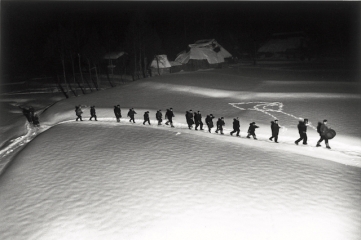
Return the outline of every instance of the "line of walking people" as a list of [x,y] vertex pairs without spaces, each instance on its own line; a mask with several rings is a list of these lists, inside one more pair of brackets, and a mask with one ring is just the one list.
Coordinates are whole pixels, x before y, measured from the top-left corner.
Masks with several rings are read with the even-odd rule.
[[[333,138],[336,134],[334,130],[330,131],[332,129],[327,126],[327,120],[324,120],[323,123],[319,122],[317,128],[320,138],[316,146],[319,147],[322,141],[325,141],[326,147],[331,150],[328,140]],[[189,129],[191,130],[195,124],[195,130],[204,130],[203,127],[202,115],[200,111],[194,112],[190,110],[185,113],[186,121]],[[299,121],[298,128],[300,138],[295,141],[296,146],[302,140],[304,145],[307,145],[307,133],[308,119],[304,119],[303,121]],[[278,138],[280,126],[277,119],[271,121],[271,128],[272,136],[268,139],[278,144]],[[246,138],[252,138],[257,140],[256,133],[256,129],[259,128],[254,121],[249,124]],[[164,123],[174,128],[173,121],[174,115],[173,108],[166,109],[165,118],[167,121]],[[240,122],[238,117],[233,119],[233,129],[230,133],[231,137],[235,132],[237,137],[240,137]],[[215,133],[224,135],[223,128],[225,125],[224,117],[220,117],[216,122],[216,128]],[[208,128],[208,132],[211,133],[211,129],[214,128],[213,118],[215,118],[212,113],[206,116],[205,122]],[[120,105],[116,105],[114,108],[114,113],[118,123],[122,117]],[[134,108],[130,108],[127,114],[129,118],[129,122],[135,123],[135,112]],[[80,106],[75,106],[76,117],[77,115],[76,121],[83,121],[81,114],[83,113]],[[155,115],[159,125],[162,125],[163,119],[163,115],[161,110],[158,110]],[[97,118],[95,110],[95,106],[90,106],[90,121],[94,118],[97,122]],[[143,115],[144,120],[143,125],[147,123],[151,126],[149,112],[147,110]]]

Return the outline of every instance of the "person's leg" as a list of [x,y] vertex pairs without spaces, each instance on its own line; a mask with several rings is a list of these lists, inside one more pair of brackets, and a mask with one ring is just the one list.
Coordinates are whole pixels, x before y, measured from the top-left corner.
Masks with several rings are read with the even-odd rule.
[[325,138],[326,148],[331,149],[329,145],[328,139]]
[[323,136],[320,136],[320,138],[317,143],[316,147],[320,147],[322,145],[320,143],[324,140]]
[[304,133],[303,142],[304,145],[307,145],[307,139],[308,141],[307,135],[308,134]]

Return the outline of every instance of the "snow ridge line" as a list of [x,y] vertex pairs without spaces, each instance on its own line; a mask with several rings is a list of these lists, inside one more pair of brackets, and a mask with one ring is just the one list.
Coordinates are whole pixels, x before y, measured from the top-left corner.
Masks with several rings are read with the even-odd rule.
[[[261,112],[270,116],[274,119],[278,119],[275,116],[268,112],[275,112],[284,114],[291,117],[299,120],[303,120],[303,118],[299,117],[297,117],[294,115],[284,112],[283,109],[284,106],[283,103],[279,102],[243,102],[239,103],[228,103],[232,106],[240,110],[250,110],[257,111]],[[239,107],[236,105],[241,105],[244,104],[256,104],[252,107],[254,108],[247,108],[247,109]],[[310,121],[308,126],[309,126],[315,130],[317,130],[317,129],[315,126],[314,127]],[[271,108],[275,106],[278,106],[278,110],[273,109]],[[284,127],[286,131],[288,129]]]
[[[5,148],[0,151],[0,176],[6,168],[11,162],[12,158],[13,157],[8,155],[10,154],[20,147],[26,144],[35,138],[38,134],[43,132],[57,125],[63,124],[65,123],[76,122],[76,120],[64,120],[66,121],[61,121],[52,125],[44,125],[41,127],[33,127],[27,122],[27,132],[26,134],[10,141],[13,142]],[[164,124],[160,125],[164,129],[174,130],[177,128],[183,129],[188,129],[188,125],[186,124],[174,122],[173,124],[176,128],[167,127],[166,128]],[[97,118],[101,121],[117,123],[115,118]],[[262,110],[258,108],[252,109],[254,110],[260,111],[276,119],[276,117],[266,111],[270,109]],[[127,124],[125,125],[131,126],[135,123],[129,123],[129,119],[124,118],[119,121]],[[158,120],[150,120],[152,126],[158,127]],[[257,102],[255,103],[261,103],[255,106],[273,106],[275,105],[270,105],[266,103],[266,105],[262,102]],[[144,119],[135,119],[138,123],[134,124],[140,126]],[[9,161],[1,162],[5,157],[10,157]],[[225,132],[231,132],[232,129],[224,128]],[[360,167],[358,163],[354,164],[346,164],[348,165],[353,165],[357,167]],[[246,110],[235,106],[231,103],[229,103],[233,106],[241,110]],[[216,134],[213,131],[213,135],[218,136],[222,135]],[[272,110],[275,112],[280,112],[282,111]],[[84,121],[87,122],[96,122],[94,121]],[[339,152],[341,153],[348,154],[345,152]],[[298,118],[290,114],[288,114],[296,118]],[[178,131],[176,135],[180,134]],[[145,126],[149,126],[147,123]],[[204,132],[208,132],[205,129]],[[355,155],[358,157],[358,154]],[[198,131],[201,132],[201,130]],[[226,136],[226,134],[223,135]]]

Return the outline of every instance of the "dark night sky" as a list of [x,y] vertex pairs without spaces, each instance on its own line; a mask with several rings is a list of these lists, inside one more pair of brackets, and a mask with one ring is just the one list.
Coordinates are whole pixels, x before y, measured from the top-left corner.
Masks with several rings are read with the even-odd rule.
[[42,72],[37,68],[43,60],[43,49],[47,38],[59,24],[65,24],[73,21],[81,24],[85,27],[96,25],[114,29],[120,42],[124,39],[130,17],[137,11],[142,10],[147,16],[162,41],[163,51],[173,59],[176,53],[186,49],[187,45],[201,39],[214,38],[231,51],[235,43],[229,40],[231,34],[234,39],[238,39],[245,34],[250,35],[258,41],[262,41],[270,34],[278,32],[304,31],[318,39],[331,39],[342,44],[345,54],[356,56],[359,50],[360,30],[360,2],[215,2],[211,1],[191,2],[178,1],[164,2],[122,2],[118,1],[106,2],[83,1],[79,2],[57,2],[47,1],[37,2],[1,1],[1,70],[3,74],[18,72],[25,74],[29,72]]

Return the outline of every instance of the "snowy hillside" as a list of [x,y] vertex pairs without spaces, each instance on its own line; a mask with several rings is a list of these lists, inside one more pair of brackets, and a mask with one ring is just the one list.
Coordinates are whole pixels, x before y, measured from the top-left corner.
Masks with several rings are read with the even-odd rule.
[[[268,81],[236,75],[226,71],[211,71],[173,74],[138,81],[111,89],[61,101],[48,109],[40,116],[41,126],[38,130],[30,127],[28,135],[17,139],[0,153],[2,166],[8,165],[0,177],[0,218],[5,220],[0,226],[0,239],[207,239],[337,239],[357,240],[361,233],[361,212],[359,208],[361,176],[360,97],[353,83],[346,83],[274,80]],[[204,120],[207,114],[213,113],[216,118],[223,116],[226,123],[225,136],[187,129],[184,113],[190,109],[201,112]],[[327,118],[330,126],[338,132],[336,138],[330,141],[331,150],[314,147],[319,137],[315,129],[317,122]],[[175,110],[175,128],[155,125],[155,112],[159,109],[165,110],[171,107]],[[299,137],[297,125],[300,118],[308,118],[311,124],[308,129],[309,146],[296,146],[293,142]],[[278,144],[267,140],[271,136],[270,123],[275,118],[279,119],[281,128]],[[241,119],[241,138],[228,135],[232,128],[232,119],[237,116]],[[255,131],[259,140],[245,138],[249,123],[254,121],[261,127]],[[114,120],[113,105],[121,105],[123,119],[119,124]],[[83,122],[75,122],[74,105],[83,105]],[[129,123],[126,117],[127,111],[132,106],[137,113],[135,124]],[[142,126],[142,116],[146,110],[150,111],[152,126]],[[89,108],[92,104],[96,106],[98,121],[89,121]],[[11,155],[19,146],[27,144],[15,157]]]

